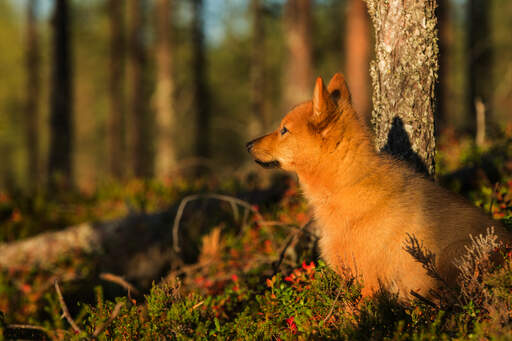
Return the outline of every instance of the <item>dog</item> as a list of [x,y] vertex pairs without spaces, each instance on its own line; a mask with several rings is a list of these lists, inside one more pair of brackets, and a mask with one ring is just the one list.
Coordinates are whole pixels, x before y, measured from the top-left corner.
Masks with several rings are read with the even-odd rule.
[[400,299],[412,299],[411,290],[425,297],[431,297],[431,292],[439,287],[439,281],[429,276],[421,264],[405,251],[404,244],[409,235],[417,239],[424,247],[435,255],[435,264],[440,275],[451,285],[456,285],[458,272],[454,262],[466,252],[465,246],[471,242],[470,236],[485,234],[488,227],[493,227],[498,237],[510,240],[510,235],[499,222],[494,221],[464,199],[438,186],[433,182],[387,154],[376,152],[370,130],[352,108],[348,87],[342,74],[334,74],[326,89],[321,77],[316,80],[312,100],[297,105],[283,118],[277,130],[247,143],[247,149],[257,163],[266,168],[278,167],[296,173],[305,196],[313,208],[320,235],[319,245],[322,258],[337,272],[342,273],[347,269],[361,277],[364,285],[362,292],[363,296],[369,296],[381,289],[397,294]]

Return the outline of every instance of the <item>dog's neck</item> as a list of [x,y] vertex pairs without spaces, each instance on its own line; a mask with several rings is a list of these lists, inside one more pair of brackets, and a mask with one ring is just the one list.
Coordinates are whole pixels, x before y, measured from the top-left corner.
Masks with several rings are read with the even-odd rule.
[[[355,200],[360,196],[364,196],[363,192],[367,187],[368,181],[374,182],[384,173],[382,169],[378,169],[379,162],[378,157],[366,128],[353,111],[353,109],[342,114],[329,133],[330,139],[324,141],[321,155],[314,165],[297,169],[299,180],[307,197],[315,208],[329,206],[329,201],[336,201],[337,206],[353,205],[349,199]],[[345,207],[336,207],[343,211]],[[348,200],[340,200],[340,196]],[[338,199],[332,200],[335,196]]]

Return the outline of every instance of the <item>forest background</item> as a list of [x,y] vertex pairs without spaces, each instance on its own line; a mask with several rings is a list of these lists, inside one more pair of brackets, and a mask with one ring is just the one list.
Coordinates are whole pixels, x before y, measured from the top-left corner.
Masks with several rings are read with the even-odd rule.
[[[174,174],[193,174],[194,166],[205,165],[216,174],[240,174],[248,170],[244,142],[273,128],[290,106],[309,98],[315,75],[329,78],[336,71],[345,71],[359,112],[368,116],[371,106],[368,67],[373,45],[370,25],[362,4],[355,1],[315,1],[288,11],[284,1],[175,1],[160,11],[158,1],[138,1],[115,5],[108,1],[69,1],[64,26],[52,26],[52,18],[56,15],[53,1],[2,1],[0,19],[1,48],[0,121],[0,188],[26,190],[47,185],[53,173],[60,173],[78,188],[90,190],[106,179],[156,176],[162,179]],[[512,4],[506,0],[476,1],[441,1],[439,10],[440,62],[437,129],[442,139],[444,133],[459,136],[475,134],[475,100],[480,99],[485,106],[488,134],[495,135],[509,124],[512,95],[512,41],[510,37]],[[69,93],[63,93],[64,107],[52,103],[52,92],[59,92],[58,82],[69,82]],[[54,51],[61,42],[63,51],[69,50],[69,62],[59,61]],[[69,63],[69,74],[52,78],[52,71]],[[68,32],[68,42],[55,40],[58,29]],[[60,136],[52,147],[52,135]]]
[[[329,271],[318,256],[312,215],[293,176],[261,169],[249,157],[244,143],[276,127],[289,108],[311,97],[315,77],[322,76],[326,82],[336,72],[345,73],[356,111],[370,123],[372,110],[370,63],[374,58],[374,32],[363,0],[88,0],[2,0],[0,6],[0,329],[7,338],[38,331],[55,340],[73,336],[135,339],[167,337],[295,338],[322,337],[360,339],[413,335],[468,337],[472,332],[483,337],[505,335],[512,330],[512,276],[512,253],[508,252],[502,269],[481,261],[471,290],[463,283],[459,296],[436,305],[421,300],[409,306],[378,299],[361,302],[358,285]],[[496,219],[512,220],[512,2],[505,0],[438,0],[437,5],[439,64],[435,94],[436,182],[464,195]],[[67,300],[69,308],[65,323],[60,317]],[[20,323],[33,325],[26,330]]]

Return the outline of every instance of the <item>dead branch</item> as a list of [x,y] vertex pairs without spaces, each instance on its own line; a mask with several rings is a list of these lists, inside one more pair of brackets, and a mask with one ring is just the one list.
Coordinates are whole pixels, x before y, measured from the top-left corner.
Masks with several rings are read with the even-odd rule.
[[334,310],[334,308],[340,296],[343,289],[343,285],[341,283],[340,286],[338,289],[338,290],[337,294],[335,298],[327,315],[326,316],[323,321],[324,323],[325,324],[328,320],[332,314]]
[[132,292],[137,295],[141,294],[140,293],[139,290],[135,288],[135,287],[120,276],[115,275],[111,273],[101,273],[100,276],[101,279],[117,284],[124,288],[128,291],[128,296]]
[[279,259],[274,264],[274,273],[273,275],[277,274],[278,270],[282,263],[286,254],[286,252],[294,240],[296,240],[301,234],[305,232],[307,227],[310,226],[314,219],[310,219],[310,220],[298,229],[295,233],[291,235],[285,243],[280,253]]
[[78,327],[72,318],[70,314],[66,304],[63,297],[60,287],[58,283],[58,280],[55,280],[54,284],[58,297],[61,308],[63,312],[63,316],[60,318],[65,317],[68,322],[71,326],[75,332],[76,334],[80,334],[81,332],[80,328]]
[[177,213],[175,217],[172,231],[173,241],[173,248],[178,254],[181,250],[179,244],[179,230],[181,218],[183,214],[185,208],[188,203],[200,199],[214,199],[230,203],[234,213],[235,218],[238,218],[238,210],[236,209],[236,205],[242,206],[256,215],[259,219],[263,220],[263,218],[259,212],[248,202],[235,197],[219,194],[213,193],[208,194],[198,194],[190,195],[182,199],[178,208]]
[[437,309],[439,309],[439,306],[435,304],[435,303],[411,289],[410,294],[422,302],[433,307]]
[[92,335],[93,339],[96,339],[112,322],[118,315],[120,311],[120,310],[124,304],[124,302],[118,302],[114,308],[111,315],[110,316],[105,322],[97,327]]
[[37,340],[41,340],[53,338],[49,335],[52,333],[43,327],[39,326],[19,324],[9,324],[5,326],[3,336],[6,339],[12,339]]

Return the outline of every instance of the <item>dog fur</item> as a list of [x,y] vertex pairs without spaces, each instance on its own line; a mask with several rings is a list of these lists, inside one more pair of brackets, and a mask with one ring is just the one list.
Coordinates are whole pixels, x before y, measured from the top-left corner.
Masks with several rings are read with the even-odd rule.
[[285,170],[296,172],[305,195],[313,208],[321,235],[319,243],[322,256],[331,267],[340,273],[346,268],[361,276],[364,284],[363,295],[370,295],[381,287],[404,298],[410,298],[411,289],[427,298],[431,289],[435,289],[440,283],[428,276],[422,265],[404,250],[404,242],[409,234],[415,236],[425,247],[436,255],[436,262],[440,273],[451,285],[456,283],[457,271],[453,262],[465,252],[465,247],[470,241],[470,235],[485,234],[487,228],[492,226],[499,237],[510,240],[510,236],[500,223],[491,219],[464,199],[438,186],[433,182],[386,154],[375,151],[369,129],[352,108],[349,91],[342,74],[335,74],[326,89],[321,78],[317,79],[312,100],[298,105],[285,116],[277,130],[248,143],[248,150],[259,164],[265,167],[280,167]]

